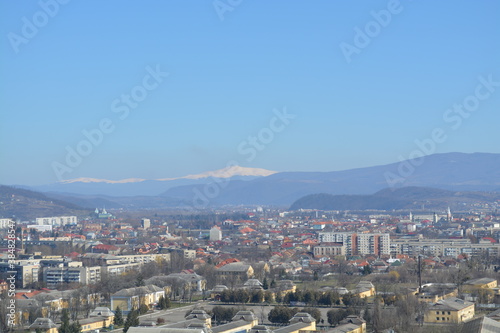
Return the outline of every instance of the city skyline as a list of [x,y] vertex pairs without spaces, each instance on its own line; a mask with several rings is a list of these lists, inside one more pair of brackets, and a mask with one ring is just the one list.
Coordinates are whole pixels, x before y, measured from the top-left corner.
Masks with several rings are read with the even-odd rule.
[[306,4],[302,1],[272,3],[215,1],[195,4],[182,2],[85,2],[48,0],[44,1],[2,2],[0,9],[3,60],[1,64],[3,97],[0,101],[1,158],[0,183],[36,185],[83,177],[116,180],[131,178],[154,179],[183,176],[221,169],[233,162],[243,167],[282,171],[335,171],[393,163],[421,154],[453,152],[478,152],[499,153],[497,128],[500,102],[499,44],[496,32],[500,27],[497,15],[500,4],[486,1],[477,3],[389,1],[376,1],[355,6],[345,3]]

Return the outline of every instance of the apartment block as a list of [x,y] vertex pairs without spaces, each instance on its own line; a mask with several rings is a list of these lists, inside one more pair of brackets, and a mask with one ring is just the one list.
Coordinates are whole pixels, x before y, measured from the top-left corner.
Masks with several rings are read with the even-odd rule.
[[493,244],[489,242],[474,244],[468,239],[393,239],[391,242],[390,251],[391,255],[406,254],[404,255],[415,256],[421,254],[431,256],[442,256],[455,258],[462,254],[465,254],[469,256],[475,256],[488,255],[494,257],[500,256],[500,244]]
[[368,254],[373,254],[378,255],[390,253],[390,238],[389,234],[383,233],[363,233],[339,232],[319,232],[319,238],[320,242],[331,243],[342,243],[345,247],[345,254],[350,255],[355,255],[359,254],[363,255]]
[[58,216],[54,217],[46,217],[36,218],[36,224],[39,225],[63,226],[69,224],[77,224],[78,221],[76,216]]
[[55,288],[59,285],[65,283],[91,284],[100,282],[101,278],[101,266],[83,267],[81,262],[68,262],[55,267],[46,267],[43,271],[43,280],[47,285],[48,288]]

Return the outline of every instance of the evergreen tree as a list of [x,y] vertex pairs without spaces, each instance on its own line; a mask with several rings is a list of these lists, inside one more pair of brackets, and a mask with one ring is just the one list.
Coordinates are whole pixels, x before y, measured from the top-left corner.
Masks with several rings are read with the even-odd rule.
[[165,297],[162,295],[159,300],[158,303],[158,305],[159,309],[164,310],[162,309],[167,309],[171,307],[171,303],[169,298],[165,296]]
[[115,311],[114,324],[118,326],[122,326],[124,323],[123,315],[121,310],[119,306],[117,306]]
[[139,314],[138,310],[133,310],[128,313],[124,326],[123,331],[125,333],[126,333],[130,327],[138,326],[139,324]]
[[71,329],[69,321],[70,321],[69,312],[69,310],[68,309],[64,309],[62,310],[61,319],[61,324],[58,330],[59,333],[71,333],[70,329]]
[[145,285],[144,279],[142,275],[143,274],[138,275],[135,283],[136,288],[137,287],[140,287]]
[[140,315],[141,314],[144,314],[148,312],[149,311],[149,307],[147,305],[143,304],[141,304],[138,311]]
[[274,279],[271,281],[270,288],[275,288],[276,287],[276,283]]
[[264,278],[262,288],[265,290],[267,290],[269,287],[267,279],[268,278]]

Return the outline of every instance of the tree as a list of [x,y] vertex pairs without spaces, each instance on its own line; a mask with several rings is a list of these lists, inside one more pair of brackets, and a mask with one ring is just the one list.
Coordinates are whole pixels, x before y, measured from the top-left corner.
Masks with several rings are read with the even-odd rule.
[[264,278],[262,288],[265,290],[269,289],[269,285],[267,279],[268,278]]
[[133,310],[128,313],[124,326],[123,331],[125,333],[126,333],[130,327],[137,326],[139,325],[139,314],[138,310]]
[[68,309],[63,309],[62,311],[61,320],[61,324],[58,330],[59,333],[71,333],[70,320],[70,314]]
[[138,311],[139,311],[139,315],[140,313],[141,315],[147,313],[149,311],[149,307],[145,304],[141,304]]
[[294,315],[298,312],[296,308],[293,309],[288,307],[282,306],[276,306],[269,312],[268,316],[268,320],[273,323],[283,324],[287,324]]
[[316,323],[319,323],[321,320],[321,313],[319,309],[314,307],[305,307],[299,312],[305,312],[310,314],[316,321]]
[[123,315],[121,310],[119,306],[117,306],[115,311],[114,324],[118,326],[122,326],[124,323]]
[[375,333],[381,332],[383,328],[382,325],[381,303],[381,302],[380,298],[376,297],[374,301],[373,314],[371,317],[371,321],[373,329]]
[[167,309],[171,307],[171,303],[169,298],[166,295],[165,298],[162,294],[162,296],[160,296],[158,304],[159,309],[164,310],[162,309]]
[[236,314],[237,310],[236,308],[232,307],[214,306],[212,310],[212,318],[218,323],[231,321],[231,320],[234,316]]
[[333,326],[338,325],[340,321],[346,318],[348,314],[346,310],[345,309],[341,309],[335,310],[337,309],[332,309],[327,312],[327,320],[329,324]]
[[142,274],[139,274],[136,279],[135,285],[136,287],[140,287],[145,285],[144,279]]

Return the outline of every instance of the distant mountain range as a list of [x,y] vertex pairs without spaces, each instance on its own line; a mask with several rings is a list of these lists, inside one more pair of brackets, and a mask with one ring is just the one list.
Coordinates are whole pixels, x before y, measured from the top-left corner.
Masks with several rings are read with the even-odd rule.
[[442,210],[447,207],[462,208],[465,204],[469,206],[472,205],[487,202],[492,202],[500,200],[500,192],[457,192],[433,188],[415,187],[405,187],[394,189],[384,189],[372,195],[346,195],[314,194],[305,196],[297,200],[290,206],[289,210],[307,209],[330,210],[380,210],[421,209],[422,207],[428,210]]
[[[209,202],[217,204],[265,204],[288,205],[305,195],[321,193],[332,194],[371,194],[389,187],[395,188],[412,186],[421,187],[430,187],[455,191],[500,191],[500,154],[476,153],[471,154],[457,153],[427,155],[423,160],[412,160],[378,166],[331,172],[282,172],[248,181],[232,181],[219,191],[218,195]],[[195,193],[204,193],[206,186],[192,185],[171,188],[163,193],[164,196],[192,200]],[[400,181],[395,184],[394,180]]]
[[[31,187],[31,189],[44,192],[55,199],[64,200],[86,207],[104,206],[111,208],[115,207],[134,208],[156,208],[182,206],[201,208],[223,205],[277,205],[288,206],[304,196],[320,193],[334,195],[365,195],[369,196],[385,188],[397,189],[403,187],[420,187],[433,188],[451,191],[487,191],[500,192],[500,154],[482,153],[446,153],[426,156],[420,160],[410,160],[384,165],[340,171],[326,172],[276,172],[260,169],[233,167],[197,175],[157,180],[130,179],[119,181],[80,179],[42,186]],[[382,200],[377,193],[371,200]]]
[[277,172],[258,168],[249,168],[237,166],[231,166],[214,171],[174,178],[169,178],[150,180],[138,178],[131,178],[119,180],[113,180],[90,178],[82,178],[72,179],[46,185],[23,187],[42,192],[50,192],[69,193],[81,195],[127,196],[153,196],[158,195],[171,188],[179,186],[202,184],[212,181],[216,178],[224,179],[229,178],[235,180],[249,180],[274,174]]

